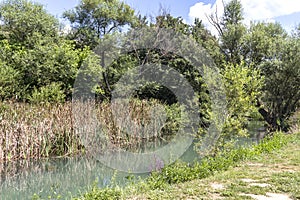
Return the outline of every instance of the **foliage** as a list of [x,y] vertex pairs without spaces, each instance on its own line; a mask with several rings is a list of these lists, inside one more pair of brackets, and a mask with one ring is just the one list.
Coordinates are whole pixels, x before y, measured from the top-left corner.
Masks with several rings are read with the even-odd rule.
[[32,95],[29,97],[28,97],[30,102],[35,103],[62,103],[65,99],[65,95],[63,91],[61,89],[61,84],[59,84],[55,82],[54,82],[49,85],[45,86],[44,86],[38,89],[34,88]]
[[15,71],[15,78],[13,84],[8,87],[14,88],[13,89],[11,94],[19,95],[19,99],[26,99],[27,96],[31,94],[34,88],[44,87],[54,82],[61,83],[62,87],[61,88],[65,95],[70,95],[73,84],[76,77],[77,71],[83,59],[84,51],[74,50],[73,45],[66,41],[60,40],[60,44],[50,43],[46,45],[35,45],[31,50],[24,47],[18,47],[2,42],[5,46],[1,58],[6,64],[6,69],[10,68]]
[[82,0],[79,4],[75,9],[64,12],[64,18],[68,19],[71,23],[74,30],[73,31],[70,36],[70,38],[76,41],[78,47],[88,46],[92,49],[96,47],[99,43],[100,39],[104,37],[105,35],[110,34],[118,30],[122,27],[126,25],[133,25],[137,21],[134,14],[134,10],[124,3],[117,0],[105,1],[107,0]]
[[299,44],[299,40],[297,34],[293,36],[289,36],[279,23],[252,23],[248,32],[244,37],[244,44],[242,50],[245,60],[249,64],[260,70],[262,75],[265,77],[263,86],[261,91],[261,95],[257,98],[257,104],[260,113],[269,126],[269,131],[280,130],[287,131],[289,127],[288,120],[290,117],[296,110],[299,105],[299,64],[298,58]]
[[9,40],[10,44],[17,44],[25,47],[30,49],[40,42],[42,38],[53,39],[57,38],[58,34],[58,20],[54,17],[48,14],[45,9],[42,5],[25,0],[5,0],[0,5],[0,17],[1,23],[0,34],[0,38]]
[[100,190],[96,187],[94,187],[94,188],[91,192],[84,195],[82,199],[99,199],[115,200],[120,199],[121,195],[121,189],[117,188],[106,188],[102,190]]
[[13,94],[16,94],[17,91],[18,81],[20,78],[19,74],[16,70],[9,66],[8,66],[4,63],[0,63],[0,96],[1,100],[12,98],[13,98]]
[[241,54],[243,55],[245,62],[258,68],[261,63],[267,60],[272,58],[277,49],[281,49],[281,42],[286,39],[288,35],[279,23],[270,23],[258,22],[256,23],[252,22],[249,29],[248,29],[246,34],[243,36],[242,40],[243,46],[242,44]]
[[265,81],[265,84],[263,88],[263,95],[260,102],[261,106],[260,112],[263,116],[270,126],[270,130],[280,130],[287,131],[289,127],[288,120],[295,111],[299,108],[300,104],[300,67],[299,69],[300,62],[299,58],[300,44],[300,40],[297,38],[292,38],[285,41],[281,47],[280,51],[276,52],[272,59],[270,59],[262,63],[261,68],[264,75],[268,77]]
[[170,28],[174,29],[174,31],[187,35],[190,34],[190,26],[187,24],[183,22],[183,18],[182,17],[178,17],[176,18],[172,16],[169,14],[165,13],[161,13],[160,15],[156,17],[156,22],[149,25],[158,28]]
[[242,44],[242,40],[243,36],[246,32],[246,26],[242,23],[243,17],[243,10],[241,2],[238,0],[232,0],[224,5],[224,13],[220,20],[217,15],[210,14],[209,19],[211,23],[217,30],[219,34],[220,38],[220,48],[222,53],[225,57],[225,62],[229,62],[235,64],[239,64],[242,60],[241,54],[240,52]]
[[[70,98],[74,81],[76,77],[78,69],[89,53],[89,49],[85,48],[81,50],[76,50],[73,42],[60,37],[58,33],[58,20],[46,12],[42,5],[37,4],[24,0],[11,0],[1,3],[0,7],[1,19],[2,23],[0,27],[2,36],[0,41],[1,51],[0,58],[3,64],[1,68],[1,74],[4,75],[1,81],[2,92],[1,99],[15,98],[19,100],[27,100],[33,94],[37,98],[37,91],[45,90],[56,89],[52,84],[60,85],[60,89],[63,93],[60,97],[60,102],[64,96]],[[54,95],[48,95],[51,99]],[[48,100],[53,102],[53,99]],[[43,94],[45,98],[47,95]],[[44,101],[47,99],[41,99]]]
[[[228,122],[225,126],[224,133],[228,134],[228,136],[234,137],[234,135],[239,136],[245,136],[246,129],[246,125],[249,118],[255,116],[258,110],[255,104],[257,98],[261,93],[261,88],[263,84],[263,79],[260,74],[259,70],[257,70],[252,67],[247,66],[243,63],[239,65],[226,65],[223,72],[224,84],[226,92],[228,113],[230,117]],[[230,131],[230,127],[234,129]],[[233,124],[238,123],[235,125]]]
[[[211,147],[204,152],[202,148],[197,149],[201,155],[213,155],[220,151],[225,149],[229,150],[235,147],[235,143],[237,142],[239,138],[248,137],[248,126],[249,119],[258,120],[257,116],[258,115],[258,109],[256,106],[256,100],[261,94],[261,89],[263,85],[263,79],[262,79],[259,71],[252,67],[248,66],[244,63],[239,64],[229,64],[225,65],[221,72],[226,95],[227,111],[226,116],[223,116],[225,120],[223,124],[219,128],[220,134],[210,143],[212,143]],[[202,143],[208,143],[203,136],[208,133],[203,132],[200,136],[200,140],[196,145],[200,147],[206,145]]]
[[[220,18],[216,15],[210,15],[209,19],[218,31],[220,38],[220,48],[222,53],[225,57],[224,62],[219,65],[223,68],[228,63],[238,64],[241,63],[246,63],[247,65],[259,70],[262,77],[256,76],[257,82],[264,77],[263,87],[261,87],[261,93],[257,98],[256,105],[261,115],[269,126],[269,131],[280,130],[287,131],[289,127],[287,122],[289,117],[294,113],[299,105],[299,66],[297,51],[298,53],[298,34],[296,29],[293,36],[289,36],[279,23],[265,23],[261,22],[255,23],[252,22],[248,31],[242,22],[243,18],[243,11],[240,0],[233,0],[224,5],[224,15]],[[234,123],[240,123],[239,120]]]

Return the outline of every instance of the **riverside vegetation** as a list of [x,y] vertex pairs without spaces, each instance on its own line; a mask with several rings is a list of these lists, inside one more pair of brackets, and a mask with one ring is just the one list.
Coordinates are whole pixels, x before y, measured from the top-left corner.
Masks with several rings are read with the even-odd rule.
[[[93,107],[96,117],[106,139],[112,146],[139,152],[142,146],[160,145],[170,140],[181,126],[185,124],[185,118],[180,111],[181,107],[176,96],[166,87],[154,82],[150,82],[134,91],[128,107],[129,113],[125,113],[120,118],[129,116],[134,123],[146,130],[152,130],[149,124],[152,108],[158,106],[166,111],[166,123],[162,125],[160,118],[154,119],[158,132],[142,134],[139,128],[127,133],[114,123],[111,107],[117,106],[111,102],[112,95],[117,83],[126,72],[138,66],[153,64],[158,66],[165,65],[179,72],[189,83],[195,92],[199,106],[197,113],[200,119],[199,129],[195,130],[193,134],[196,138],[195,151],[199,150],[207,133],[208,128],[214,119],[211,96],[214,91],[209,91],[209,84],[222,83],[226,97],[227,108],[224,124],[218,124],[221,133],[202,161],[191,165],[179,161],[170,166],[166,166],[159,172],[155,172],[147,179],[127,188],[109,187],[102,190],[95,187],[82,197],[89,199],[110,199],[127,198],[130,192],[139,196],[138,191],[160,191],[166,188],[170,189],[170,184],[189,181],[207,177],[236,165],[237,161],[255,158],[262,153],[277,149],[292,141],[293,136],[285,136],[276,133],[297,130],[300,102],[300,26],[296,26],[292,33],[287,33],[279,23],[254,22],[247,26],[243,23],[243,9],[239,0],[233,0],[224,5],[225,13],[221,16],[209,15],[210,22],[218,32],[217,38],[205,27],[200,19],[195,19],[194,24],[186,24],[182,17],[175,18],[162,9],[157,16],[150,18],[140,15],[122,0],[81,0],[75,8],[65,12],[63,16],[71,25],[72,30],[66,30],[59,20],[47,12],[43,5],[28,0],[7,0],[0,3],[0,164],[4,166],[13,161],[82,155],[87,156],[94,150],[86,147],[78,130],[80,126],[74,119],[74,114],[81,111],[72,109],[75,104],[80,104],[84,107]],[[220,74],[220,80],[205,80],[195,66],[185,58],[170,52],[166,52],[158,48],[148,49],[135,49],[125,53],[108,65],[106,58],[110,56],[108,51],[96,47],[108,45],[112,49],[121,46],[128,47],[129,43],[118,40],[120,32],[126,34],[135,29],[153,30],[159,44],[162,30],[166,29],[190,39],[194,45],[203,47],[213,64]],[[261,121],[266,129],[265,134],[266,140],[256,146],[248,148],[238,147],[238,139],[250,137],[249,128],[252,121]],[[83,74],[85,80],[92,80],[86,86],[96,99],[76,102],[71,96],[77,92],[74,86],[78,77]],[[92,140],[97,130],[86,130],[86,135]],[[192,50],[185,42],[180,48]],[[297,192],[293,191],[294,199],[299,197]],[[235,195],[235,189],[231,187],[231,192]],[[80,116],[88,120],[89,116]],[[94,53],[95,48],[101,52]],[[126,126],[126,119],[122,122]]]
[[[294,199],[299,199],[300,192],[298,186],[300,182],[299,165],[299,151],[300,133],[296,133],[291,135],[286,135],[282,133],[277,133],[271,138],[266,138],[259,144],[246,147],[242,147],[229,151],[221,152],[214,157],[208,157],[192,165],[185,163],[179,161],[158,171],[154,171],[149,177],[144,180],[136,180],[124,188],[119,187],[113,183],[106,188],[100,189],[95,186],[90,191],[75,199],[175,199],[211,199],[215,198],[226,199],[248,199],[247,196],[256,195],[266,195],[266,193],[282,193]],[[257,185],[253,184],[253,186],[247,184],[247,180],[254,180]],[[266,189],[258,183],[264,183],[267,182]]]
[[[43,158],[49,157],[68,156],[83,155],[86,150],[82,144],[80,136],[76,130],[77,124],[75,124],[72,115],[72,103],[56,104],[43,104],[9,103],[0,103],[0,115],[2,119],[0,123],[0,129],[1,133],[0,140],[1,147],[0,152],[0,160],[6,161],[14,161],[22,159]],[[130,135],[115,125],[111,111],[111,104],[106,103],[103,103],[95,108],[95,113],[100,124],[105,125],[105,129],[103,134],[115,147],[130,148],[132,152],[134,149],[138,150],[141,143],[158,140],[162,141],[173,134],[179,127],[182,122],[178,106],[174,104],[170,106],[165,105],[164,107],[167,114],[166,121],[163,125],[160,125],[155,133],[151,132],[152,137],[148,137],[150,133],[139,134],[141,130],[132,130]],[[144,127],[144,130],[147,130],[147,122],[149,121],[151,108],[156,105],[161,105],[157,100],[148,101],[132,100],[129,106],[129,113],[124,111],[124,116],[120,117],[126,118],[128,113],[132,117],[133,123]],[[85,134],[92,138],[95,134],[94,127],[91,127],[91,130],[86,130]],[[94,104],[91,102],[83,104],[86,107],[92,107]],[[88,116],[80,115],[85,119],[85,123],[88,123]],[[153,122],[158,126],[160,123]],[[149,130],[152,130],[150,126]]]

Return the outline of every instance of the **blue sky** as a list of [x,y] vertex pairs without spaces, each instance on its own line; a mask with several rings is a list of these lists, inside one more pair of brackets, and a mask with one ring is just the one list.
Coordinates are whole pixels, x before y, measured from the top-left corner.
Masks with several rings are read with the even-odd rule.
[[[123,0],[142,14],[155,16],[158,12],[160,5],[170,11],[173,16],[182,16],[186,22],[191,23],[195,17],[201,18],[206,25],[210,28],[204,13],[210,13],[217,9],[220,14],[222,13],[222,0]],[[245,16],[245,23],[249,25],[249,22],[254,20],[259,21],[278,21],[289,31],[298,24],[300,23],[300,0],[241,0],[244,8]],[[59,18],[65,10],[73,8],[78,4],[80,0],[34,0],[45,5],[47,10],[52,14]],[[227,2],[230,0],[225,0],[223,1]]]
[[[183,0],[179,1],[173,0],[124,0],[124,1],[136,10],[145,15],[156,15],[161,5],[165,8],[169,10],[173,16],[182,16],[186,21],[189,17],[189,8],[199,2],[199,0]],[[58,17],[60,17],[63,12],[76,6],[79,2],[79,0],[64,0],[66,1],[58,0],[33,0],[47,6],[45,7],[53,14]],[[216,1],[214,0],[202,0],[202,2],[209,3],[213,3]]]

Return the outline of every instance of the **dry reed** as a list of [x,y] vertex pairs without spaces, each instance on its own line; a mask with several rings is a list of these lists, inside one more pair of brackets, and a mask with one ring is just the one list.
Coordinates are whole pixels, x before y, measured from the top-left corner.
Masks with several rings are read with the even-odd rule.
[[[150,142],[159,144],[168,137],[180,126],[175,116],[180,117],[179,109],[171,109],[167,106],[161,104],[157,101],[147,101],[133,100],[126,106],[115,104],[106,103],[96,104],[93,102],[69,102],[62,104],[47,104],[39,105],[35,104],[15,103],[4,102],[0,103],[0,162],[46,157],[71,156],[81,153],[91,151],[104,151],[108,148],[125,148],[138,149],[146,144]],[[160,112],[165,110],[174,117],[165,116]],[[117,109],[116,113],[112,113],[112,109]]]

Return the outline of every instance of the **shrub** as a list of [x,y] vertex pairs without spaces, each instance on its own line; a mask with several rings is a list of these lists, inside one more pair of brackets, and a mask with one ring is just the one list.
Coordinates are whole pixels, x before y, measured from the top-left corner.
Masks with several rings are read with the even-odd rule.
[[35,103],[62,103],[65,99],[65,95],[61,88],[61,84],[54,82],[49,85],[45,86],[44,86],[38,89],[35,88],[32,93],[32,95],[28,98],[30,102]]

